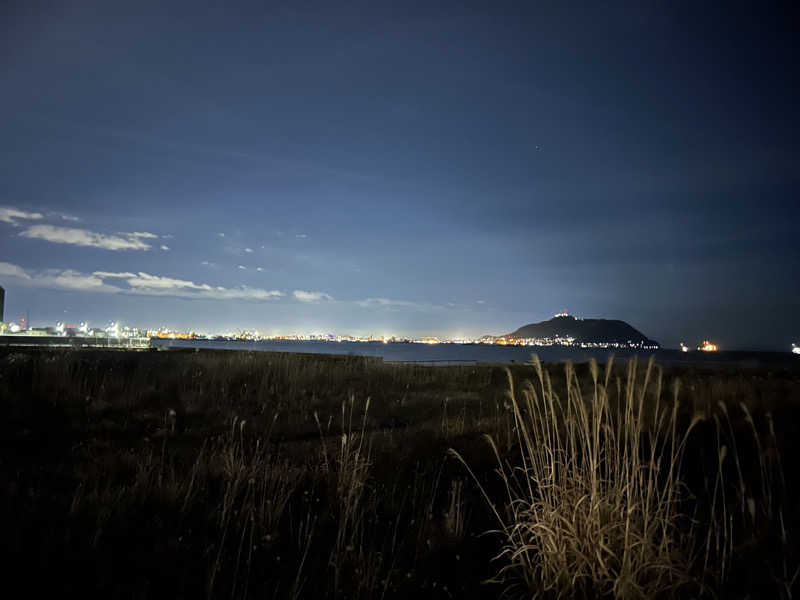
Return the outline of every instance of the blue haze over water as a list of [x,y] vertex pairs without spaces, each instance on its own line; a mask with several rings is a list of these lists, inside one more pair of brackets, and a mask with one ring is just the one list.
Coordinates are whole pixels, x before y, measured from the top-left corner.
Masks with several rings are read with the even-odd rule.
[[535,353],[543,362],[558,362],[568,360],[579,363],[594,358],[600,363],[605,363],[612,353],[616,360],[625,360],[638,355],[642,360],[654,355],[659,364],[671,364],[734,365],[742,367],[754,367],[784,363],[788,366],[800,366],[800,360],[789,353],[755,352],[722,352],[710,354],[699,352],[682,353],[676,350],[639,351],[624,349],[588,349],[559,346],[540,347],[506,346],[482,344],[434,344],[406,343],[298,341],[178,340],[152,339],[153,346],[169,348],[196,348],[346,355],[380,357],[387,362],[408,362],[437,365],[487,363],[498,364],[527,363]]

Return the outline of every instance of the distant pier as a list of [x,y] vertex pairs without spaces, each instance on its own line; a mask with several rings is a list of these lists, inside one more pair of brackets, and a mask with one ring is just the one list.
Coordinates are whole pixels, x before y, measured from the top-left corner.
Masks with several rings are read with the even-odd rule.
[[122,349],[151,349],[150,337],[123,338],[109,337],[104,338],[96,337],[66,336],[2,335],[0,336],[0,346],[37,347],[66,348],[99,348]]

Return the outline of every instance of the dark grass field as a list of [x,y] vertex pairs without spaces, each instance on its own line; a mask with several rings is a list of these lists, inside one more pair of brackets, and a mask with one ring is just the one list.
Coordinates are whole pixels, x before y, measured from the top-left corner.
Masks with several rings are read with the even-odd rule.
[[[606,586],[609,575],[571,579],[567,567],[552,587],[545,575],[505,553],[508,532],[490,533],[501,528],[479,484],[507,522],[518,518],[485,433],[492,436],[504,467],[525,465],[506,368],[489,366],[428,367],[390,364],[358,357],[223,351],[84,351],[4,348],[0,350],[0,521],[5,587],[36,597],[68,596],[114,598],[496,598],[502,596],[645,597],[653,576],[637,572],[637,585]],[[800,370],[686,367],[664,369],[663,390],[681,379],[675,427],[689,432],[680,465],[678,497],[680,543],[669,551],[683,567],[657,595],[667,597],[791,598],[800,559],[800,492],[795,475],[800,448]],[[564,364],[545,365],[556,397],[567,397]],[[515,387],[538,377],[533,366],[515,365],[509,370]],[[621,567],[603,566],[615,582],[625,573],[623,555],[636,547],[609,548]],[[615,365],[608,393],[624,395],[626,364]],[[581,394],[592,396],[591,366],[575,365]],[[583,535],[576,517],[564,526],[565,547]],[[642,420],[649,419],[651,390],[644,384]],[[647,360],[637,366],[642,381]],[[662,401],[675,404],[671,391]],[[655,428],[642,436],[659,437]],[[591,568],[592,557],[580,557]]]

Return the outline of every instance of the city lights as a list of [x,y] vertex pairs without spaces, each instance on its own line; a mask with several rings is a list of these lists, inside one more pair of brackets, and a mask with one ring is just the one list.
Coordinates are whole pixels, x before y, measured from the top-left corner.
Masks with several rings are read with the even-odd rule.
[[[23,317],[16,322],[0,322],[0,334],[6,335],[51,338],[72,338],[72,344],[84,344],[114,347],[151,347],[151,340],[207,341],[286,342],[350,343],[381,344],[399,343],[429,345],[450,344],[472,344],[525,347],[563,347],[568,348],[610,350],[616,349],[650,351],[658,350],[660,346],[639,340],[593,341],[556,333],[548,336],[524,338],[511,335],[471,337],[460,333],[456,337],[432,336],[403,336],[387,333],[380,335],[355,335],[317,332],[311,333],[267,333],[262,330],[231,330],[214,333],[204,333],[165,326],[146,328],[126,326],[120,320],[108,321],[104,327],[90,326],[89,321],[82,321],[75,325],[60,321],[51,326],[39,327],[30,327]],[[718,344],[704,339],[696,348],[700,352],[712,353],[720,351]],[[682,340],[677,347],[681,353],[690,353],[691,347]],[[564,311],[555,316],[566,319],[582,320]],[[800,355],[800,346],[793,343],[791,349],[792,354]]]

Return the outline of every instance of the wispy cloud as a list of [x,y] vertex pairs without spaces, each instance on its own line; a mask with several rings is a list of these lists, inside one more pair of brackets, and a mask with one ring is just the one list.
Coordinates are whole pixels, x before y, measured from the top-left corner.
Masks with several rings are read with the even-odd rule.
[[138,276],[134,273],[128,272],[115,272],[97,271],[92,274],[103,279],[120,278],[125,279],[130,278],[134,278]]
[[253,253],[253,249],[251,248],[246,248],[243,250],[247,253]]
[[[104,273],[106,277],[110,276],[123,279],[129,287],[128,292],[137,294],[159,296],[169,296],[189,298],[199,298],[225,300],[268,300],[281,297],[283,293],[279,291],[241,286],[229,288],[164,276],[153,275],[142,272],[135,274],[128,273],[112,274]],[[102,272],[95,272],[94,275],[101,276]]]
[[78,222],[82,220],[79,217],[63,213],[55,212],[48,212],[48,216],[59,218],[62,220],[72,222]]
[[326,293],[318,291],[311,291],[295,290],[292,295],[299,301],[307,303],[314,303],[322,301],[331,301],[335,299],[332,296]]
[[86,274],[72,270],[46,270],[33,277],[34,282],[41,287],[74,291],[113,293],[117,293],[122,290],[114,286],[106,284],[103,279],[93,274]]
[[243,265],[238,265],[238,269],[241,270],[247,270],[247,267]]
[[220,300],[239,300],[262,301],[272,300],[284,296],[284,292],[246,286],[226,287],[218,286],[170,277],[145,273],[98,271],[88,274],[72,270],[49,269],[40,271],[26,270],[17,265],[2,262],[0,266],[0,275],[14,280],[21,285],[51,289],[90,292],[115,293],[155,296],[164,296]]
[[20,233],[20,236],[35,239],[41,239],[49,242],[89,247],[95,247],[114,251],[127,250],[149,250],[151,245],[141,240],[155,238],[155,234],[144,232],[125,233],[116,235],[110,235],[93,232],[85,229],[63,227],[48,225],[36,225],[28,228]]
[[51,269],[30,272],[17,265],[9,263],[0,263],[0,275],[16,280],[26,286],[68,290],[74,290],[112,293],[120,291],[116,287],[105,284],[102,277],[92,274],[85,274],[72,270],[65,270]]
[[43,218],[42,213],[25,211],[12,207],[0,207],[0,222],[2,222],[14,225],[19,225],[18,220],[38,220]]
[[217,235],[221,238],[224,238],[225,237],[225,233],[223,232],[219,232]]
[[369,298],[355,302],[363,308],[370,308],[374,309],[381,308],[389,310],[408,309],[417,310],[421,310],[437,308],[436,305],[403,300],[390,299],[386,298]]
[[484,304],[487,302],[484,300],[476,300],[476,303],[479,304]]
[[306,234],[302,233],[300,234],[296,234],[295,237],[299,239],[305,239],[309,236]]
[[120,235],[127,237],[135,238],[140,239],[158,239],[159,235],[148,232],[121,232]]
[[7,277],[17,278],[22,279],[31,279],[31,276],[20,267],[16,265],[9,263],[4,262],[0,262],[0,276]]
[[170,249],[170,247],[166,245],[161,245],[160,248],[163,251],[169,251]]

